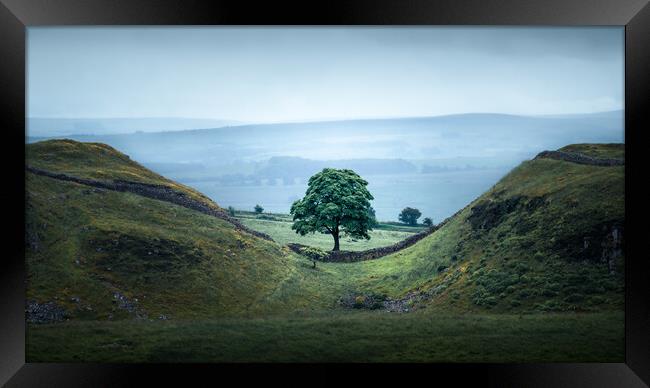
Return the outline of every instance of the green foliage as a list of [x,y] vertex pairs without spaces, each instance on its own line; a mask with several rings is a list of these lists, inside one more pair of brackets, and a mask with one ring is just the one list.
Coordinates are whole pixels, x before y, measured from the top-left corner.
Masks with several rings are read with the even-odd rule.
[[264,208],[258,204],[256,204],[254,208],[255,213],[260,214],[264,211]]
[[403,209],[399,215],[398,219],[402,222],[409,225],[416,225],[417,223],[417,219],[421,216],[421,212],[417,209],[409,207],[407,207]]
[[310,178],[305,197],[293,203],[290,212],[293,216],[294,223],[292,227],[298,234],[303,235],[316,232],[332,234],[335,241],[334,251],[339,249],[339,233],[355,238],[371,239],[368,233],[372,228],[373,220],[370,214],[370,202],[373,198],[367,189],[367,181],[364,180],[352,170],[327,168]]
[[423,220],[422,224],[425,225],[429,227],[433,226],[433,220],[429,217],[427,217]]
[[236,212],[233,206],[228,206],[228,212],[230,216],[234,217],[236,216]]

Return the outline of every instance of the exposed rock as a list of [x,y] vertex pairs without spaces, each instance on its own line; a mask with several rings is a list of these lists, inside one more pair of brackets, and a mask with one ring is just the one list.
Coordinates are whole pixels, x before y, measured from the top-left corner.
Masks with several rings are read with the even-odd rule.
[[382,295],[374,294],[357,293],[351,292],[339,298],[339,304],[346,308],[365,309],[369,309],[371,310],[383,308],[383,303],[386,298]]
[[514,196],[506,199],[497,201],[493,200],[485,200],[472,207],[468,220],[474,230],[490,229],[500,224],[507,215],[515,211],[520,203],[526,198],[522,196]]
[[37,324],[45,324],[63,321],[66,316],[65,310],[54,302],[39,303],[35,301],[29,301],[26,308],[26,319],[28,323]]
[[[488,230],[502,223],[508,215],[518,210],[531,214],[546,203],[545,197],[528,197],[518,195],[498,200],[490,199],[482,201],[471,208],[471,212],[468,218],[473,230]],[[517,226],[521,233],[529,230],[533,226],[522,221]]]
[[133,301],[118,291],[113,291],[113,303],[117,303],[118,307],[129,312],[130,313],[135,315],[136,319],[147,319],[148,315],[139,308],[137,301]]
[[617,263],[623,258],[624,246],[624,228],[620,222],[607,222],[595,226],[589,230],[580,230],[568,235],[563,236],[555,241],[554,247],[557,251],[564,252],[565,256],[578,260],[606,263],[611,274],[616,272]]

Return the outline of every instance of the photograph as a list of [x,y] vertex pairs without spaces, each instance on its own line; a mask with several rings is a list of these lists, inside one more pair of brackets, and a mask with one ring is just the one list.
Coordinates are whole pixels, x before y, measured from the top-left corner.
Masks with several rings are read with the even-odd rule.
[[224,26],[35,26],[25,28],[25,362],[36,363],[626,363],[625,100],[626,26]]

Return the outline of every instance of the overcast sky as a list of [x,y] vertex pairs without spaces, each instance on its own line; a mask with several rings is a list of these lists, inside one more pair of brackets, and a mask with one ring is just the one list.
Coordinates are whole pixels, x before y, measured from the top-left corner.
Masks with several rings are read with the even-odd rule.
[[225,119],[252,122],[272,122],[346,118],[421,116],[476,112],[523,114],[551,114],[584,113],[623,109],[624,75],[624,27],[567,28],[403,27],[270,28],[190,27],[153,28],[91,27],[30,27],[28,31],[28,117],[98,118],[125,117],[180,117]]

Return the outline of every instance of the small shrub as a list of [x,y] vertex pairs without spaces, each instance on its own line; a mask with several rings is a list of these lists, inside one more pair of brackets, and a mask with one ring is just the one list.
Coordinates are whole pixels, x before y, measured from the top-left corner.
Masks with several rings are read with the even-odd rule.
[[553,297],[558,295],[558,293],[556,291],[549,289],[546,288],[541,290],[540,294],[545,297]]
[[560,311],[562,310],[562,306],[558,302],[549,300],[543,303],[535,305],[535,309],[542,311]]
[[589,298],[589,302],[592,304],[597,305],[603,304],[607,301],[606,300],[604,297],[600,296],[592,296]]
[[473,295],[473,303],[479,306],[489,307],[497,304],[497,299],[489,294],[489,293],[484,287],[480,286],[475,291]]
[[588,294],[601,294],[605,292],[605,288],[601,286],[592,284],[585,286],[583,289],[584,292]]
[[519,291],[516,296],[519,299],[526,299],[531,295],[530,291],[526,289],[523,289]]
[[584,300],[584,295],[583,295],[579,293],[575,293],[568,296],[563,300],[568,303],[573,303],[580,302]]
[[314,247],[305,247],[300,249],[301,254],[313,260],[317,260],[322,261],[326,259],[329,255],[328,253],[321,249]]
[[573,294],[578,292],[579,291],[578,287],[574,286],[569,286],[564,288],[564,292],[568,294]]
[[521,262],[516,264],[515,270],[518,274],[522,275],[527,272],[529,268],[527,264]]
[[228,212],[230,216],[234,217],[236,214],[234,207],[230,206],[228,208]]

